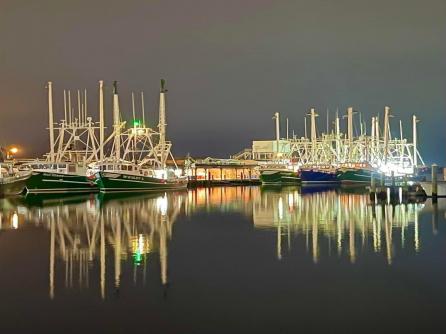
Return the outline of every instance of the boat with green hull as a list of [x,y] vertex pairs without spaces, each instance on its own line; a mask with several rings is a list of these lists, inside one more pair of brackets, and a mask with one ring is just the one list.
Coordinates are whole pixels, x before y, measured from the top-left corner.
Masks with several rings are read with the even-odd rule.
[[367,164],[363,163],[357,164],[347,164],[338,168],[337,173],[337,177],[340,182],[344,184],[370,184],[371,178],[377,172],[374,168]]
[[52,171],[38,170],[33,170],[31,175],[26,183],[26,189],[28,193],[86,193],[97,192],[98,189],[93,179],[91,179],[84,175],[65,173],[60,173]]
[[70,98],[71,94],[68,90],[68,106],[64,90],[64,118],[59,123],[54,122],[55,116],[53,109],[52,83],[48,81],[48,122],[50,150],[43,158],[34,160],[21,165],[22,170],[31,171],[31,175],[26,184],[27,192],[37,194],[60,193],[89,193],[98,191],[93,178],[89,179],[86,173],[89,164],[99,159],[99,149],[103,143],[99,142],[96,135],[100,127],[103,128],[103,121],[99,127],[87,113],[87,105],[86,92],[81,95],[78,89],[78,117],[74,117]]
[[260,179],[263,185],[297,185],[301,183],[301,179],[299,173],[291,170],[285,169],[263,169],[260,174]]
[[187,185],[187,178],[158,178],[158,177],[141,174],[109,171],[100,171],[96,173],[96,184],[101,192],[141,192],[160,191],[169,190],[186,189]]
[[[144,121],[133,119],[133,127],[125,128],[125,122],[121,122],[119,114],[119,104],[117,82],[114,83],[113,118],[115,131],[113,135],[114,143],[109,156],[90,165],[87,173],[94,176],[97,185],[101,193],[110,192],[146,192],[185,189],[188,183],[187,177],[182,177],[171,151],[172,143],[166,139],[166,96],[165,82],[162,78],[160,90],[158,131],[145,126]],[[169,157],[175,166],[168,167],[166,162]]]

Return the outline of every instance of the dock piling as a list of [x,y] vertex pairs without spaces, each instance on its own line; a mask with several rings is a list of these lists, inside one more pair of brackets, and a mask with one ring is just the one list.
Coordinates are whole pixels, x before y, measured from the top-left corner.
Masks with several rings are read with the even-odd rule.
[[436,200],[438,193],[437,186],[438,188],[438,182],[437,177],[438,179],[437,170],[437,166],[438,165],[434,164],[432,166],[432,194],[431,194],[433,199]]

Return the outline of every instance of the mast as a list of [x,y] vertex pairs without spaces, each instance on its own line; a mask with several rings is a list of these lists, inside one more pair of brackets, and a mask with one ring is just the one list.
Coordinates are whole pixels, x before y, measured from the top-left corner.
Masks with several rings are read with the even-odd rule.
[[352,155],[353,151],[353,116],[354,110],[353,112],[353,107],[348,107],[347,110],[347,128],[348,154],[348,159],[350,163],[353,159]]
[[276,111],[273,118],[275,119],[276,137],[276,150],[277,156],[279,153],[280,135],[280,114],[277,112]]
[[379,147],[380,136],[379,115],[376,117],[375,118],[375,123],[376,123],[375,127],[376,135],[375,133],[376,146]]
[[133,121],[133,125],[136,126],[136,120],[135,107],[134,92],[131,93],[132,101],[132,111]]
[[77,96],[78,112],[78,125],[80,128],[81,124],[82,117],[81,114],[81,102],[80,91],[78,88],[77,92]]
[[360,129],[360,136],[362,137],[364,134],[363,125],[364,125],[362,121],[362,115],[363,114],[359,113],[359,117]]
[[390,111],[390,107],[386,106],[385,106],[384,125],[384,159],[385,163],[387,163],[388,157],[388,150],[389,132],[389,123]]
[[286,119],[286,137],[288,141],[289,139],[289,121],[287,117]]
[[316,143],[317,139],[316,124],[316,117],[318,116],[315,110],[315,108],[311,108],[310,110],[310,114],[311,124],[310,123],[311,129],[311,134],[310,132],[311,140],[311,161],[312,163],[317,162],[315,158],[316,152]]
[[144,98],[144,94],[145,93],[141,92],[141,102],[142,118],[142,124],[144,128],[145,126],[145,115]]
[[311,139],[313,143],[316,142],[317,135],[316,130],[316,117],[319,115],[315,112],[315,108],[311,108],[310,110],[311,122]]
[[159,122],[158,126],[160,135],[160,144],[163,150],[165,146],[166,132],[166,117],[165,113],[166,109],[166,103],[165,94],[167,91],[165,88],[165,80],[161,79],[160,99],[159,102]]
[[348,107],[347,111],[348,125],[348,139],[349,145],[351,145],[353,140],[353,109],[352,107]]
[[64,94],[64,118],[66,124],[67,121],[67,99],[66,92],[65,88],[63,92]]
[[329,134],[329,110],[327,107],[326,122],[326,134]]
[[84,120],[85,124],[87,121],[87,117],[88,119],[87,114],[87,91],[88,90],[84,89]]
[[336,150],[337,158],[339,161],[340,155],[340,121],[338,111],[336,111],[335,125],[336,139]]
[[54,154],[55,156],[54,147],[54,127],[53,112],[53,108],[52,87],[52,83],[50,80],[48,83],[48,104],[49,124],[49,129],[50,149],[50,162],[54,162]]
[[413,115],[413,147],[414,145],[413,152],[413,161],[414,167],[417,167],[418,163],[418,158],[417,151],[418,153],[417,146],[417,122],[419,122],[419,121],[416,116],[417,115]]
[[402,120],[399,121],[400,129],[400,147],[400,161],[401,167],[403,164],[403,156],[404,152],[403,137],[403,133]]
[[116,160],[119,160],[121,155],[120,152],[120,144],[121,146],[120,137],[120,119],[119,100],[117,86],[117,81],[114,81],[113,86],[113,118],[115,137],[114,135],[114,140],[115,156]]
[[71,126],[72,120],[72,113],[71,96],[71,92],[72,91],[68,90],[68,114],[69,112],[68,121],[70,126]]
[[99,82],[99,117],[100,137],[100,161],[102,162],[104,159],[104,107],[103,86],[103,82],[101,79]]

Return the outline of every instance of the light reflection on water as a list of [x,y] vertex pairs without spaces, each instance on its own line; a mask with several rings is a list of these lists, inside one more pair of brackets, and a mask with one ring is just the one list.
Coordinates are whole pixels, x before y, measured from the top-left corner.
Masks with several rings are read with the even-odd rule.
[[[319,265],[322,256],[346,257],[353,265],[361,255],[372,253],[383,254],[383,259],[389,266],[393,263],[402,249],[420,252],[424,249],[419,224],[419,215],[423,210],[432,212],[433,232],[438,218],[438,207],[419,203],[395,204],[372,204],[367,194],[334,190],[302,194],[300,188],[222,187],[193,189],[186,192],[126,196],[120,195],[109,196],[93,195],[61,198],[57,196],[47,197],[32,196],[1,200],[0,231],[6,237],[9,230],[23,228],[29,225],[46,229],[49,234],[49,297],[54,298],[56,291],[56,275],[63,275],[63,288],[89,288],[92,275],[98,275],[100,295],[103,300],[107,295],[107,290],[119,291],[122,275],[132,275],[134,284],[140,282],[145,286],[147,272],[154,263],[159,264],[159,284],[167,288],[169,281],[169,244],[175,236],[174,227],[178,217],[187,217],[191,219],[198,214],[240,214],[249,219],[256,230],[275,234],[275,246],[272,250],[279,261],[290,252],[297,237],[304,237],[306,254]],[[123,273],[123,265],[132,263],[132,271]],[[263,247],[272,247],[269,243]]]

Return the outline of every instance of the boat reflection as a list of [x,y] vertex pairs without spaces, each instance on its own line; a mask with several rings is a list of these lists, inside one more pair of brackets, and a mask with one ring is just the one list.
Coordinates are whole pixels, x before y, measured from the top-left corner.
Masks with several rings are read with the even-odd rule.
[[[32,224],[46,228],[50,233],[49,270],[49,294],[52,299],[55,294],[55,279],[56,271],[64,276],[66,288],[89,288],[92,273],[98,272],[95,267],[99,266],[101,298],[106,298],[107,271],[112,269],[114,281],[112,285],[115,292],[119,292],[122,263],[131,260],[133,264],[133,278],[135,285],[139,274],[145,285],[149,254],[158,254],[160,267],[161,283],[165,287],[168,282],[167,262],[168,258],[167,245],[172,235],[173,225],[178,214],[184,206],[185,193],[169,193],[131,197],[95,197],[91,196],[59,199],[33,196],[25,198],[21,204],[2,203],[0,217],[0,228],[17,228],[19,224]],[[109,268],[108,257],[113,257],[113,267]],[[17,211],[21,212],[20,219]]]
[[419,219],[421,212],[431,214],[433,233],[437,233],[438,215],[446,210],[435,203],[372,203],[367,193],[357,190],[332,189],[318,190],[302,193],[299,187],[254,187],[220,187],[198,188],[187,191],[127,196],[115,195],[111,196],[95,195],[62,197],[34,196],[0,200],[0,235],[6,230],[20,229],[28,224],[47,229],[49,233],[49,297],[55,298],[56,285],[67,288],[86,288],[98,286],[101,298],[106,298],[109,293],[119,293],[123,274],[129,277],[127,265],[131,264],[134,285],[145,284],[149,266],[159,266],[160,285],[168,287],[168,246],[173,234],[173,225],[179,216],[193,216],[199,213],[211,213],[215,216],[231,213],[242,214],[251,220],[256,231],[273,232],[274,253],[279,260],[291,254],[293,244],[305,248],[314,263],[320,262],[322,258],[332,256],[345,257],[353,264],[363,255],[371,253],[384,256],[386,262],[391,265],[401,249],[418,252],[422,249]]
[[276,191],[266,190],[254,200],[253,219],[254,225],[259,228],[275,228],[277,235],[277,256],[280,260],[283,255],[283,239],[285,238],[289,249],[292,235],[304,235],[307,249],[311,248],[312,259],[316,264],[319,260],[322,242],[326,243],[325,248],[329,256],[334,246],[338,255],[347,254],[352,264],[356,261],[358,254],[358,249],[363,250],[369,246],[376,253],[384,252],[390,265],[394,256],[396,239],[402,248],[412,246],[418,252],[420,248],[420,241],[418,219],[419,212],[425,205],[420,203],[371,203],[367,193],[347,192],[336,190],[300,194],[299,188],[282,188],[280,192]]

